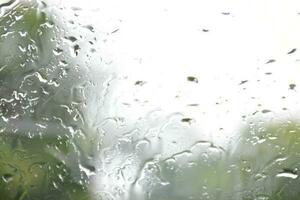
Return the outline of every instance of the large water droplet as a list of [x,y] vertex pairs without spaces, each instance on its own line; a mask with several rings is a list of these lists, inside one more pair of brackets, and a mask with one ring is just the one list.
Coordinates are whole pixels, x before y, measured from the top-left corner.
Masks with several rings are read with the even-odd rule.
[[294,179],[298,178],[298,174],[294,172],[290,171],[285,171],[278,173],[276,176],[276,177],[281,178],[287,178]]

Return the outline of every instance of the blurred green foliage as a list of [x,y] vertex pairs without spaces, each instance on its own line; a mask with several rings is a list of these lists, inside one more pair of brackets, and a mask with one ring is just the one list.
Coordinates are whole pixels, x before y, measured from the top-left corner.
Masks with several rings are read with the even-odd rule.
[[[59,43],[55,40],[57,28],[52,20],[53,16],[47,14],[41,6],[46,6],[35,1],[20,1],[0,18],[0,127],[0,200],[38,200],[42,199],[73,200],[91,200],[91,195],[87,186],[74,180],[69,163],[65,163],[63,159],[59,159],[60,155],[68,156],[71,151],[71,137],[66,127],[68,122],[75,129],[76,121],[72,124],[75,114],[70,114],[68,109],[61,107],[60,100],[64,99],[65,87],[58,87],[63,78],[58,71],[59,58],[55,61],[53,51]],[[36,123],[46,124],[44,128],[40,128]],[[53,116],[64,121],[54,120]]]
[[70,169],[67,168],[63,162],[53,156],[48,152],[53,148],[59,149],[62,151],[67,151],[68,147],[68,142],[66,138],[56,139],[50,137],[36,138],[38,137],[30,138],[19,135],[13,136],[9,134],[3,134],[0,138],[0,199],[40,200],[40,199],[79,200],[87,200],[91,199],[90,195],[86,186],[74,182],[70,173]]
[[[189,156],[184,156],[185,160],[173,157],[159,163],[159,170],[155,177],[160,179],[160,181],[163,185],[159,184],[149,187],[144,186],[144,191],[149,191],[145,199],[158,200],[206,199],[231,200],[262,200],[298,200],[300,195],[300,182],[299,178],[300,156],[300,122],[287,120],[280,122],[264,122],[258,121],[251,122],[244,128],[240,132],[239,139],[230,145],[226,151],[217,153],[211,153],[216,150],[209,148],[194,153]],[[149,177],[149,183],[155,179],[153,177]]]
[[299,199],[300,193],[300,183],[298,175],[298,171],[300,166],[300,124],[296,121],[287,121],[273,123],[255,122],[243,131],[233,156],[234,163],[239,166],[241,187],[243,191],[244,196],[250,199],[255,197],[264,196],[269,199],[275,200],[286,199],[290,199],[294,200]]
[[11,89],[17,89],[17,87],[24,76],[24,74],[42,67],[37,65],[46,58],[46,62],[51,55],[50,53],[54,44],[49,40],[53,35],[53,31],[48,27],[53,25],[50,19],[46,16],[45,12],[39,11],[36,3],[24,1],[23,3],[16,4],[14,8],[10,10],[0,18],[0,49],[1,53],[0,60],[1,65],[0,69],[0,78],[1,84]]

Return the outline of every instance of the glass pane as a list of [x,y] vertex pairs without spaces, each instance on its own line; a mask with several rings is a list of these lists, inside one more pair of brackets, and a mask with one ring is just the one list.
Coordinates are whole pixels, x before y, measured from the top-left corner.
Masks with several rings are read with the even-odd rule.
[[227,200],[269,200],[299,199],[300,135],[298,77],[300,72],[298,47],[300,2],[293,0],[270,1],[266,0],[207,0],[151,0],[80,0],[76,1],[66,0],[0,0],[0,199],[11,200],[59,199],[64,200],[204,200],[208,199]]

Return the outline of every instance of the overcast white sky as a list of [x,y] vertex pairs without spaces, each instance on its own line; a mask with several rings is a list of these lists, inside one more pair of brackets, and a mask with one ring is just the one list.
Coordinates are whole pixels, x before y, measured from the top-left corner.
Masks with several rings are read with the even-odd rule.
[[[56,0],[64,5],[80,7],[90,11],[89,23],[93,24],[102,31],[110,33],[117,30],[110,38],[108,49],[115,64],[119,69],[119,75],[129,76],[128,81],[143,80],[147,82],[141,91],[125,84],[118,86],[119,99],[126,101],[133,101],[133,96],[150,102],[140,108],[136,106],[130,110],[119,107],[118,114],[134,118],[155,108],[160,108],[168,113],[177,112],[195,119],[198,128],[209,134],[219,132],[219,128],[223,128],[224,135],[232,135],[237,126],[241,124],[243,115],[250,115],[255,112],[267,109],[273,112],[266,114],[257,114],[258,117],[275,118],[281,118],[296,117],[299,110],[299,100],[298,86],[293,90],[289,90],[289,84],[298,84],[300,71],[299,58],[299,50],[291,54],[287,54],[290,50],[300,48],[300,1],[294,0],[153,0],[87,0],[81,1],[63,0]],[[197,77],[198,84],[186,81],[187,76]],[[192,108],[185,105],[198,103],[198,108]],[[249,80],[244,85],[238,85],[243,80]],[[264,64],[271,59],[277,60],[269,64]],[[264,73],[273,73],[268,76]],[[283,100],[282,96],[288,97]]]
[[[97,31],[99,41],[103,35],[107,40],[99,56],[111,59],[113,67],[117,69],[115,73],[119,79],[114,84],[113,90],[109,96],[108,104],[102,105],[91,105],[105,107],[107,117],[124,117],[127,124],[134,124],[139,120],[139,129],[142,133],[151,135],[151,131],[159,133],[165,145],[160,150],[158,136],[150,142],[149,154],[159,151],[164,158],[185,149],[197,140],[207,140],[212,141],[217,145],[225,146],[235,136],[239,134],[239,128],[252,118],[270,120],[299,118],[300,108],[299,101],[300,75],[300,0],[295,0],[48,0],[48,4],[82,8],[80,16],[84,24],[92,24]],[[108,173],[107,179],[99,174],[99,183],[110,189],[110,185],[118,184],[123,185],[122,181],[115,177],[119,182],[114,182]],[[123,137],[126,133],[114,133],[121,130],[106,123],[103,127],[109,130],[108,140],[115,135]],[[106,167],[113,172],[116,166],[123,164],[123,154],[118,154],[119,158],[114,157],[111,166]],[[178,125],[178,118],[193,118],[191,124]],[[190,76],[195,77],[197,81],[193,82],[186,80]],[[135,81],[144,81],[140,87],[135,85]],[[64,9],[62,13],[69,14]],[[110,150],[115,150],[112,144]],[[2,3],[9,0],[0,0]],[[265,113],[261,111],[272,111]]]

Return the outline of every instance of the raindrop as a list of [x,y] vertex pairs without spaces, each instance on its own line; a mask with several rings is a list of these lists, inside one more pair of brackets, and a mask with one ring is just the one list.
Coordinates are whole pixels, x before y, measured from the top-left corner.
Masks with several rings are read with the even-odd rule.
[[191,82],[198,83],[198,79],[197,78],[192,76],[188,76],[187,79],[187,80]]
[[248,82],[248,80],[244,80],[239,83],[239,85],[240,85],[244,84]]
[[72,7],[70,8],[74,11],[78,11],[83,10],[79,7]]
[[68,65],[67,61],[63,60],[59,61],[59,64],[64,67],[66,67]]
[[39,4],[40,2],[40,7],[43,9],[47,7],[47,4],[43,1],[38,1]]
[[18,47],[19,49],[22,53],[26,53],[27,49],[26,51],[26,48],[19,45]]
[[264,109],[261,111],[263,114],[271,112],[271,110],[265,109]]
[[185,118],[181,119],[181,122],[191,124],[194,120],[191,118]]
[[290,84],[289,87],[290,90],[294,90],[296,86],[296,84]]
[[115,33],[119,31],[119,29],[115,29],[115,30],[111,32],[111,34]]
[[80,103],[84,101],[85,99],[85,88],[80,86],[78,87],[74,87],[72,91],[73,97],[73,101],[77,103]]
[[42,24],[48,28],[53,28],[54,26],[54,22],[50,21],[48,21],[44,23],[45,24]]
[[80,49],[81,49],[79,45],[77,44],[76,44],[72,47],[72,51],[70,52],[72,52],[72,56],[74,57],[78,56]]
[[55,48],[53,51],[54,55],[56,55],[57,56],[62,54],[63,50],[60,48]]
[[23,17],[23,15],[19,15],[21,16],[15,16],[15,20],[18,21],[22,19]]
[[200,105],[196,103],[195,103],[193,104],[188,104],[187,106],[195,107]]
[[[5,7],[7,7],[11,5],[15,2],[15,0],[12,0],[8,1],[5,2],[4,0],[4,3],[0,3],[0,8]],[[1,2],[1,1],[0,0],[0,2]],[[2,0],[2,2],[3,2],[3,1]]]
[[73,36],[68,36],[70,37],[66,37],[64,38],[72,42],[72,43],[78,40],[77,39],[77,38]]
[[13,175],[11,174],[5,174],[2,176],[2,180],[7,183],[13,180]]
[[295,52],[296,52],[296,50],[298,49],[294,48],[287,53],[287,54],[291,54]]
[[265,64],[268,64],[273,63],[277,60],[273,59],[268,60]]
[[141,80],[135,82],[136,87],[137,86],[142,86],[147,82],[143,81],[139,81]]
[[28,33],[29,32],[24,31],[20,31],[18,32],[21,37],[26,37]]
[[261,194],[257,196],[256,197],[254,200],[270,200],[271,199],[269,195]]
[[59,188],[56,182],[53,181],[52,183],[54,188],[57,189]]
[[79,167],[81,171],[85,173],[87,177],[89,177],[96,174],[95,171],[96,173],[96,168],[93,166],[87,165],[83,165],[79,164]]
[[294,179],[298,178],[298,174],[290,170],[284,170],[284,171],[277,174],[276,177],[282,178],[280,177]]
[[220,14],[225,15],[230,15],[230,12],[223,12]]
[[82,26],[92,32],[94,32],[95,31],[93,26],[89,25],[85,25],[87,26]]

